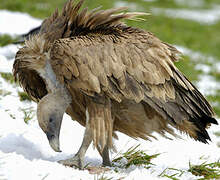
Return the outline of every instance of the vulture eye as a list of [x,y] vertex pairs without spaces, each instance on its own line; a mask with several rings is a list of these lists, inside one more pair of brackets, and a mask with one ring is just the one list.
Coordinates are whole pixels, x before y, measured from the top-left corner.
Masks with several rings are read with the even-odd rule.
[[50,123],[53,122],[53,118],[50,118],[49,121]]

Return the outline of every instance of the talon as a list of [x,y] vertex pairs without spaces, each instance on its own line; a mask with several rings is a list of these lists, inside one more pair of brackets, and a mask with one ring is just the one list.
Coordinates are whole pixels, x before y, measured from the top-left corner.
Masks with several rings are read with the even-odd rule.
[[69,159],[63,160],[58,161],[58,163],[63,164],[61,165],[72,167],[76,167],[80,169],[83,169],[83,162],[81,158],[77,156],[73,156],[75,157]]
[[102,166],[105,167],[111,167],[112,165],[110,161],[103,161]]

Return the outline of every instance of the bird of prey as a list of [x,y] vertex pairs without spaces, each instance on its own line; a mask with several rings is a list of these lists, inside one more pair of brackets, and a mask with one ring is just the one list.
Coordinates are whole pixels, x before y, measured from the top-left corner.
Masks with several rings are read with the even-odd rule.
[[156,132],[164,136],[168,133],[176,136],[172,127],[187,134],[196,140],[207,143],[210,138],[206,130],[211,123],[217,124],[212,108],[205,98],[187,78],[175,67],[174,62],[179,59],[179,51],[174,47],[160,40],[150,32],[127,25],[120,20],[137,18],[145,13],[129,12],[120,13],[126,8],[116,8],[105,10],[95,9],[90,11],[86,8],[81,8],[83,1],[75,2],[71,0],[65,4],[61,13],[57,10],[48,18],[43,21],[38,33],[26,40],[24,46],[17,52],[13,68],[13,73],[15,78],[31,98],[38,103],[37,114],[39,125],[48,138],[50,146],[56,151],[60,152],[59,141],[60,128],[64,112],[86,128],[81,146],[74,157],[59,162],[68,166],[76,166],[83,168],[84,157],[88,147],[93,142],[94,147],[98,150],[103,160],[103,165],[110,166],[109,151],[114,149],[113,138],[117,138],[116,130],[134,138],[140,138],[148,140],[154,137],[151,132]]

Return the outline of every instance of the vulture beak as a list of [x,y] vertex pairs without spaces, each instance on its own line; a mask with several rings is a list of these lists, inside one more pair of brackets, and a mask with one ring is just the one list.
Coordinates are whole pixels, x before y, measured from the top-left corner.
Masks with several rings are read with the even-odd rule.
[[48,139],[50,145],[52,149],[56,152],[61,152],[60,148],[59,137],[59,133],[55,133],[47,132],[46,135]]
[[48,139],[50,145],[53,150],[57,152],[61,152],[60,147],[59,138],[61,126],[63,115],[62,115],[55,113],[53,114],[51,114],[49,118],[49,122],[46,130],[45,133]]

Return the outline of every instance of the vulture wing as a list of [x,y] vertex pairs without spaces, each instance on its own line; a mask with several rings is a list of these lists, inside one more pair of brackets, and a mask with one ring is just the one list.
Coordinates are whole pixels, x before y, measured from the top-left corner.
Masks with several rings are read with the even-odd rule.
[[107,96],[112,99],[118,102],[125,100],[133,100],[137,102],[145,103],[149,106],[154,109],[165,119],[169,121],[180,130],[186,132],[192,137],[203,142],[207,142],[206,139],[210,139],[205,129],[210,123],[218,123],[212,116],[214,114],[209,104],[200,93],[178,69],[174,66],[173,61],[176,61],[178,52],[174,47],[162,42],[150,33],[131,28],[124,29],[123,35],[100,35],[81,36],[57,40],[52,46],[50,55],[52,68],[56,74],[58,80],[66,86],[69,90],[76,89],[89,96],[99,99],[99,97]]
[[18,79],[19,84],[23,87],[24,91],[28,94],[31,99],[36,102],[39,102],[41,98],[45,96],[48,93],[46,89],[46,86],[43,80],[37,72],[29,68],[27,68],[27,64],[22,58],[23,54],[26,53],[26,49],[28,48],[22,48],[22,50],[20,50],[17,52],[13,66],[13,74],[16,82]]
[[[125,98],[139,102],[143,100],[145,96],[152,97],[165,101],[168,99],[175,99],[175,90],[171,81],[174,76],[174,66],[171,58],[174,58],[170,49],[150,33],[136,32],[132,33],[124,33],[122,38],[113,35],[91,36],[82,36],[63,39],[56,41],[51,49],[51,63],[58,78],[62,82],[79,89],[88,95],[95,96],[95,94],[105,94],[119,102],[120,102]],[[189,82],[178,79],[180,85],[187,89],[194,89]]]

